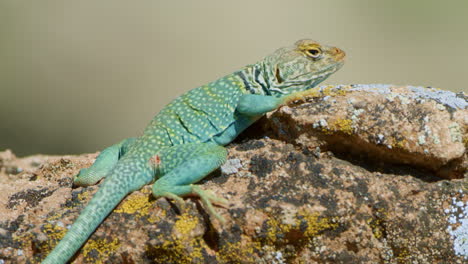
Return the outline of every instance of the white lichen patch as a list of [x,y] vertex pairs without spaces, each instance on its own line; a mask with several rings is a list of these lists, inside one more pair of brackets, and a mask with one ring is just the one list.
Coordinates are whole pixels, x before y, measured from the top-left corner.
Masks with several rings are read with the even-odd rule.
[[433,143],[438,145],[439,144],[441,143],[440,139],[438,134],[433,134],[432,137]]
[[454,242],[453,244],[453,248],[456,254],[460,256],[464,256],[468,260],[468,201],[464,203],[461,199],[465,196],[462,190],[460,190],[460,198],[453,197],[451,202],[450,207],[443,211],[447,214],[449,226],[448,226],[447,230]]
[[[468,108],[468,101],[461,96],[457,96],[457,94],[453,92],[432,88],[417,86],[407,86],[407,89],[414,94],[407,94],[406,97],[418,100],[417,103],[423,103],[428,100],[432,100],[438,102],[438,110],[446,110],[445,106],[449,107],[453,109],[464,109]],[[383,84],[355,84],[351,86],[350,91],[361,91],[372,92],[385,95],[389,95],[386,100],[393,101],[397,94],[392,94],[391,88],[396,86],[395,85]]]
[[241,162],[239,159],[235,158],[236,159],[230,159],[225,162],[221,167],[221,169],[222,173],[227,174],[232,174],[237,173],[242,166]]
[[426,137],[424,135],[420,135],[418,138],[418,144],[421,145],[425,145],[426,143]]
[[352,114],[351,118],[353,121],[357,121],[360,115],[364,113],[366,111],[363,109],[356,109],[354,110],[353,111],[353,116]]
[[313,128],[315,129],[320,128],[324,128],[328,127],[328,124],[326,120],[325,119],[321,119],[317,122],[313,123]]
[[451,137],[452,142],[462,142],[462,135],[463,135],[460,127],[458,123],[452,123],[449,127],[449,129]]

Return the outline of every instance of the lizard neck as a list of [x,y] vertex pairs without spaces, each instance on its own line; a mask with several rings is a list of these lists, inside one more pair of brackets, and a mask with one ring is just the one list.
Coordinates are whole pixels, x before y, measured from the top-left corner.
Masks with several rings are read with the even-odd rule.
[[263,62],[257,62],[257,63],[245,66],[244,68],[234,73],[234,75],[238,76],[243,82],[247,93],[262,95],[271,95],[270,89],[270,85],[268,83],[267,78],[267,74]]

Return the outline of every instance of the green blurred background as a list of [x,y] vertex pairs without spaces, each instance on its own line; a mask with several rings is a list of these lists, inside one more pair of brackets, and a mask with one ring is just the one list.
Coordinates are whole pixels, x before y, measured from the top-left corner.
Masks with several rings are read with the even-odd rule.
[[10,148],[20,156],[38,153],[55,154],[95,152],[126,137],[138,135],[156,112],[173,98],[190,89],[213,80],[261,58],[281,46],[288,45],[301,38],[310,38],[343,48],[348,54],[346,66],[324,83],[386,83],[434,86],[454,91],[467,91],[468,33],[468,1],[402,0],[382,1],[362,0],[318,1],[314,0],[170,1],[40,1],[0,0],[0,150]]

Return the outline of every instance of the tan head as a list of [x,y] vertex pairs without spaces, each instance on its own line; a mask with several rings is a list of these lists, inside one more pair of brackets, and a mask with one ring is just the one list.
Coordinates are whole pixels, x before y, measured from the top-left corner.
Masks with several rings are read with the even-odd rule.
[[262,63],[263,73],[265,77],[269,92],[273,95],[278,96],[312,88],[324,80],[330,75],[338,70],[344,64],[345,52],[335,47],[322,45],[312,40],[304,39],[296,42],[293,46],[282,48],[265,58]]

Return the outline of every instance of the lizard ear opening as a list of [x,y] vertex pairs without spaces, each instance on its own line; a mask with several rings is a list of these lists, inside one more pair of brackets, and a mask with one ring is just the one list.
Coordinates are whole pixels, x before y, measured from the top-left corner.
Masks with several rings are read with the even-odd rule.
[[280,74],[280,71],[278,67],[276,65],[275,70],[275,78],[277,83],[280,84],[284,81],[283,80]]

